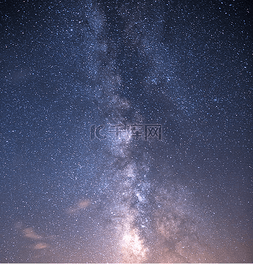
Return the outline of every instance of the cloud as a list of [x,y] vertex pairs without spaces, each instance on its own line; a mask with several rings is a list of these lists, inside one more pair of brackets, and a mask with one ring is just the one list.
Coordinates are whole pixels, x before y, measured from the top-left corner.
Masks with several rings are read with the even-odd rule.
[[82,200],[80,201],[74,206],[67,209],[66,211],[68,214],[72,214],[77,212],[88,207],[90,205],[90,201],[88,200]]
[[25,228],[23,231],[24,236],[31,239],[38,240],[42,238],[42,237],[37,234],[33,229],[34,228]]
[[39,242],[41,243],[37,243],[34,247],[34,249],[43,249],[48,248],[49,245],[47,243]]

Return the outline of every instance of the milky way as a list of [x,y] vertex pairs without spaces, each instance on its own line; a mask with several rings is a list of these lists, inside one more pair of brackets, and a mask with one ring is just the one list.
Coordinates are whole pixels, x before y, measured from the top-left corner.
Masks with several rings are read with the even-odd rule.
[[133,263],[154,262],[253,262],[252,247],[252,127],[252,46],[251,21],[252,11],[246,1],[108,1],[24,1],[1,4],[1,28],[4,33],[1,39],[1,129],[0,133],[1,153],[1,229],[0,262],[129,262]]

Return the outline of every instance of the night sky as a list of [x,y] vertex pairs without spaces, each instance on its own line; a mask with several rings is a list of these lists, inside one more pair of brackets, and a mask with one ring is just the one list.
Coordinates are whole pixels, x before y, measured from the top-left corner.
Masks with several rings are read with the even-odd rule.
[[253,212],[252,208],[253,180],[253,118],[252,53],[253,49],[252,12],[249,1],[238,0],[150,1],[42,1],[28,0],[24,1],[1,1],[0,104],[0,262],[247,262],[253,262]]

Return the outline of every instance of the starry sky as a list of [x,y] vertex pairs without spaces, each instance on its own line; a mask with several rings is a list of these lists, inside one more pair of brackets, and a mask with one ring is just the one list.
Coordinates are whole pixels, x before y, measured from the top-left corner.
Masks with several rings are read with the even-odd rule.
[[[69,0],[45,1],[26,0],[22,1],[0,1],[1,28],[0,77],[0,181],[1,200],[0,223],[0,262],[249,262],[253,262],[253,217],[252,204],[253,182],[252,131],[253,127],[252,44],[252,11],[249,1],[238,0],[120,1],[73,1]],[[161,138],[156,136],[160,128]]]

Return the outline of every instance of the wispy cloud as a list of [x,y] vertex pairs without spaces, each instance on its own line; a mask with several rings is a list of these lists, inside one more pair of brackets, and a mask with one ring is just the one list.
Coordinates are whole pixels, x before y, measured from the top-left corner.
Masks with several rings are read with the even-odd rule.
[[67,208],[66,212],[69,214],[71,214],[75,213],[80,210],[87,208],[90,204],[90,201],[88,200],[82,200],[80,201],[75,205],[71,207]]
[[39,243],[38,243],[32,248],[37,249],[43,249],[48,248],[49,245],[47,243],[41,242]]
[[23,231],[24,236],[31,239],[37,240],[42,239],[42,237],[36,233],[33,229],[34,228],[29,227],[31,228],[25,228]]

